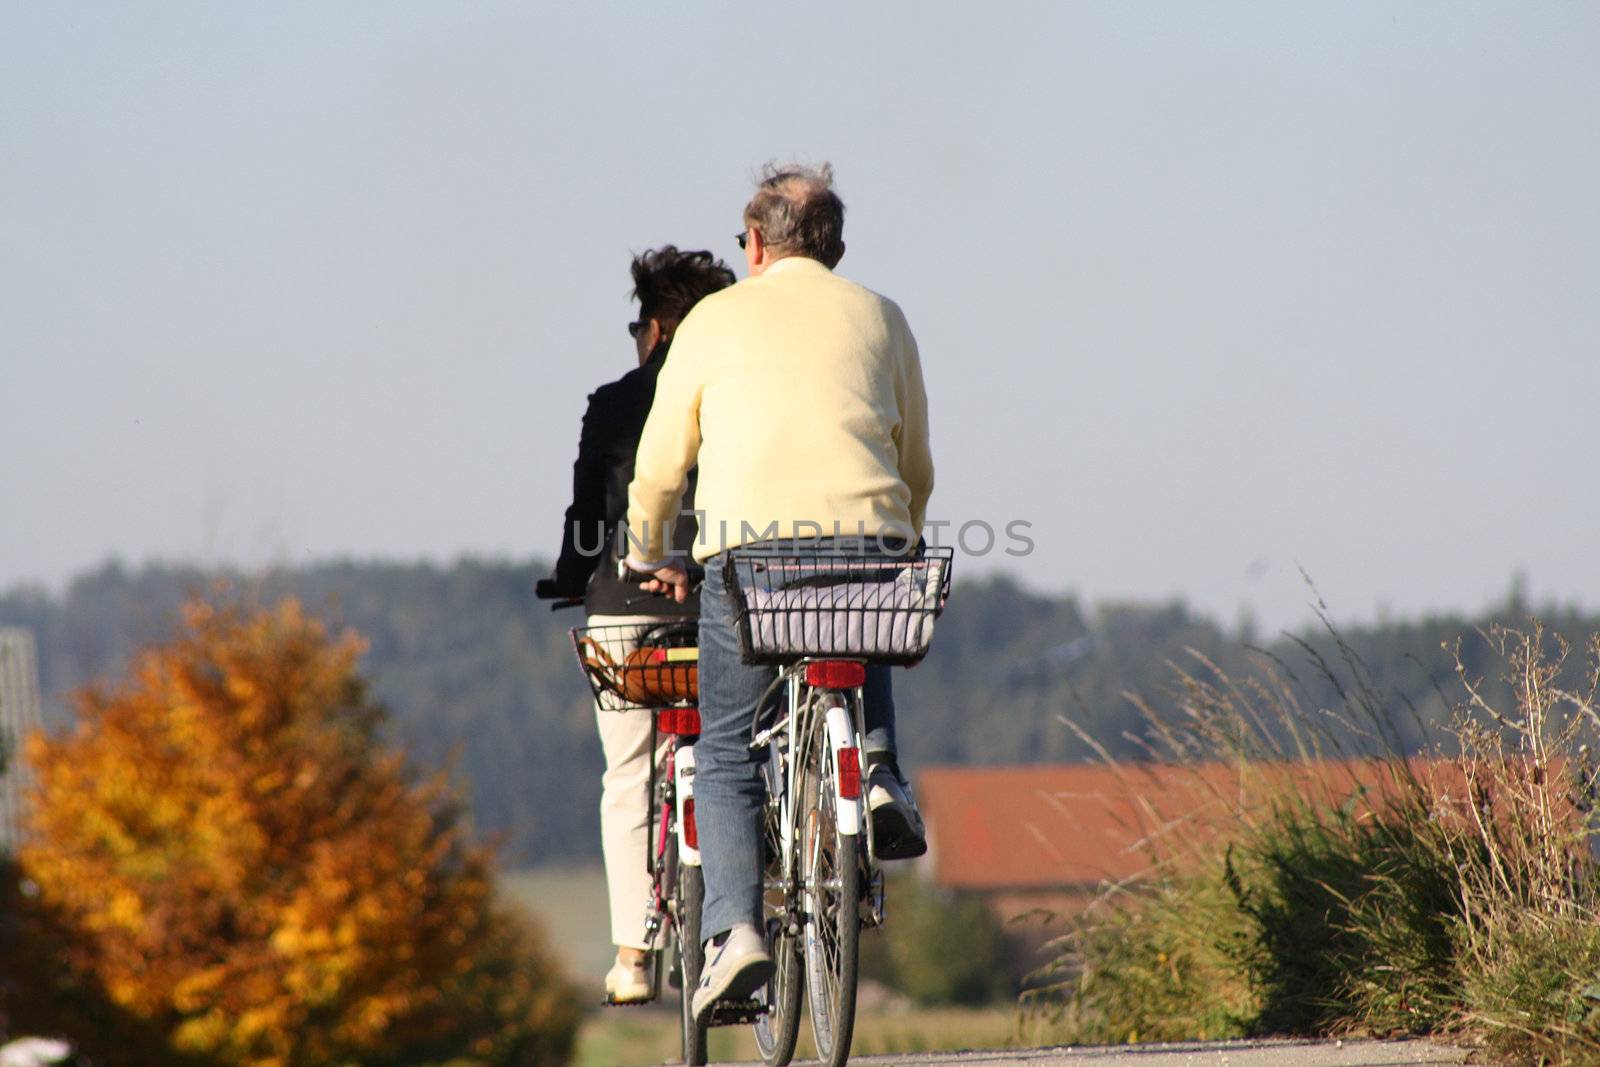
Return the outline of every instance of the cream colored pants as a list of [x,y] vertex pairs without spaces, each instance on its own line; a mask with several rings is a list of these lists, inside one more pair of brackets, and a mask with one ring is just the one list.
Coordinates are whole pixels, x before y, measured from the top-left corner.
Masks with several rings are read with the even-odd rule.
[[[641,708],[624,711],[602,710],[596,705],[597,724],[605,761],[600,809],[603,857],[606,871],[613,943],[619,947],[646,948],[645,919],[653,888],[646,858],[654,843],[649,840],[650,814],[650,745],[653,734],[651,710]],[[590,615],[589,626],[636,625],[643,626],[663,621],[658,617]]]

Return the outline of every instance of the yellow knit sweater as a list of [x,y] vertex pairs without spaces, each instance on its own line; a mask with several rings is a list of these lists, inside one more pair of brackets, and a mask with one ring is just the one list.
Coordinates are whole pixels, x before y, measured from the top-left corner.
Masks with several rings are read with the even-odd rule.
[[669,546],[703,561],[723,549],[770,537],[919,535],[933,481],[924,384],[915,341],[899,306],[805,257],[778,259],[763,273],[703,299],[681,323],[657,383],[653,404],[639,443],[627,514],[635,559],[660,561],[691,467],[699,465],[695,507],[702,515],[700,539],[692,546]]

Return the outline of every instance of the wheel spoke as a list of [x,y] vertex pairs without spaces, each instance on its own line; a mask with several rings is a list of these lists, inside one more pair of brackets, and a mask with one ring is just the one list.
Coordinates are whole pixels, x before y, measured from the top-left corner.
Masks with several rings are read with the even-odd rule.
[[755,1040],[763,1060],[772,1066],[787,1064],[792,1057],[798,1033],[802,971],[796,938],[787,934],[784,929],[789,919],[789,894],[794,890],[792,881],[783,867],[781,845],[781,807],[774,798],[766,806],[764,844],[766,851],[766,867],[763,875],[768,947],[775,964],[772,980],[752,998],[765,1005],[767,1010],[754,1025]]
[[807,749],[802,805],[806,813],[802,837],[804,868],[801,874],[809,912],[806,964],[813,1030],[819,1055],[825,1064],[836,1067],[847,1058],[853,1027],[857,961],[856,936],[858,931],[859,887],[855,837],[839,834],[825,732],[819,727]]

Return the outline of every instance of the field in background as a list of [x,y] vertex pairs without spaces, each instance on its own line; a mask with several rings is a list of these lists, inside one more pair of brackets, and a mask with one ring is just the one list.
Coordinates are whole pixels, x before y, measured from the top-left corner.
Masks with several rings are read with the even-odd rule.
[[503,897],[538,919],[550,944],[588,1000],[599,1002],[603,977],[613,958],[604,872],[599,866],[585,867],[542,867],[505,872],[498,882]]
[[[592,868],[535,868],[505,873],[499,885],[504,898],[538,918],[553,949],[559,954],[593,1008],[582,1026],[574,1067],[630,1067],[677,1062],[680,1047],[676,993],[665,1008],[606,1009],[599,1007],[602,977],[612,958],[603,870]],[[887,1003],[884,1007],[861,1013],[853,1049],[858,1055],[1015,1046],[1018,1042],[1017,1010],[1008,1006],[980,1009],[924,1009]],[[748,1027],[713,1030],[709,1049],[713,1060],[759,1059]],[[807,1021],[803,1022],[797,1059],[815,1058]]]

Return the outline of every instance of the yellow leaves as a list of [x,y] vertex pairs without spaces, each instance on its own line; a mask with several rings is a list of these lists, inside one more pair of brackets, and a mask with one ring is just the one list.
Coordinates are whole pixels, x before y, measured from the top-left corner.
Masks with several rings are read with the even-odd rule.
[[180,1051],[191,1054],[202,1054],[225,1044],[231,1027],[230,1021],[220,1013],[215,1012],[183,1020],[174,1030],[171,1043]]
[[[476,968],[499,921],[489,913],[488,853],[467,845],[449,813],[455,802],[442,775],[417,784],[401,753],[384,751],[376,734],[382,715],[367,702],[355,667],[362,645],[352,634],[330,639],[324,627],[290,601],[254,614],[191,603],[186,610],[187,632],[138,658],[130,678],[115,690],[79,694],[77,730],[69,736],[29,744],[36,780],[33,841],[22,860],[83,943],[84,977],[144,1020],[169,1020],[172,1046],[226,1064],[293,1067],[394,1057],[410,1038],[430,1042],[472,1026],[527,1028],[529,1020],[499,1019],[485,998],[459,983]],[[549,992],[531,982],[514,1011]]]
[[272,933],[271,943],[274,950],[286,958],[302,958],[326,954],[334,950],[343,939],[336,939],[331,930],[321,927],[307,929],[295,926],[285,926]]
[[143,923],[144,913],[142,903],[135,893],[124,888],[112,897],[106,915],[109,923],[130,931],[138,931]]
[[182,1013],[197,1013],[216,996],[226,977],[226,969],[219,967],[214,967],[195,972],[177,983],[172,991],[172,1006]]
[[360,1014],[360,1025],[365,1029],[371,1032],[380,1032],[388,1026],[390,1019],[390,1013],[387,1005],[380,1001],[375,1000],[364,1005]]
[[106,987],[107,994],[113,1002],[123,1005],[127,1005],[133,1002],[138,994],[138,990],[134,983],[124,979],[107,982]]

